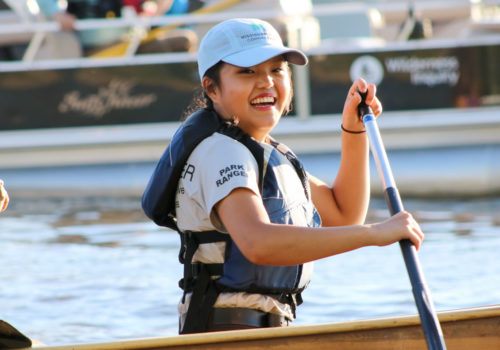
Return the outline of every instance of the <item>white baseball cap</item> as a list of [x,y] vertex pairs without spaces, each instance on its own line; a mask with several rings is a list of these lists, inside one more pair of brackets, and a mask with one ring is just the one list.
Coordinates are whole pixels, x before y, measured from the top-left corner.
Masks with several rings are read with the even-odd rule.
[[201,81],[207,70],[221,61],[240,67],[250,67],[261,63],[273,57],[284,54],[288,62],[299,65],[305,65],[308,61],[304,53],[298,50],[289,48],[284,46],[279,34],[273,26],[267,22],[262,20],[250,18],[237,18],[224,21],[216,25],[209,30],[202,40],[198,52],[198,66],[199,74]]

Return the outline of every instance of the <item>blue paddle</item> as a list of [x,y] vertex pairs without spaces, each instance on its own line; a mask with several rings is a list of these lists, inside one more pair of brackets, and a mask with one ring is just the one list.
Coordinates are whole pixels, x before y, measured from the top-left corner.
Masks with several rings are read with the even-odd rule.
[[[399,242],[413,290],[413,294],[420,317],[429,350],[445,350],[446,347],[440,324],[436,314],[431,296],[425,282],[415,246],[408,240],[406,239]],[[357,92],[362,96],[362,101],[358,107],[359,114],[362,119],[369,139],[371,151],[383,183],[385,198],[391,215],[394,215],[403,210],[403,205],[397,188],[394,180],[392,172],[373,111],[365,102],[366,93]]]

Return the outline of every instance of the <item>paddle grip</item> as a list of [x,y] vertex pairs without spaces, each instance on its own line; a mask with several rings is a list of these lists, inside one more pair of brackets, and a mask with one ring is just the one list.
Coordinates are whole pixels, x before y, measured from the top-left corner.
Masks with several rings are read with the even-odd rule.
[[371,114],[373,114],[373,112],[370,106],[367,105],[365,101],[367,94],[367,92],[361,93],[358,88],[358,90],[357,91],[361,97],[362,99],[358,106],[358,113],[360,118],[362,118],[366,115]]

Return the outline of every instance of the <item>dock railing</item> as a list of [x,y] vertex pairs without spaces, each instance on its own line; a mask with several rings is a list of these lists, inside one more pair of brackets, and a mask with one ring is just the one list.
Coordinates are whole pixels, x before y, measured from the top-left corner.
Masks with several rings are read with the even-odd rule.
[[[267,20],[277,20],[286,21],[291,46],[305,49],[319,45],[319,39],[311,36],[311,27],[307,25],[308,35],[301,35],[301,30],[304,26],[306,18],[318,19],[322,27],[316,34],[321,35],[321,39],[354,35],[368,37],[383,35],[387,41],[396,40],[396,36],[391,32],[382,33],[379,29],[384,26],[393,28],[400,26],[408,12],[408,1],[369,4],[365,3],[350,3],[320,4],[312,6],[298,6],[289,0],[290,5],[282,6],[280,1],[261,1],[253,2],[260,5],[238,11],[238,5],[244,4],[245,0],[222,0],[211,5],[205,6],[187,15],[149,16],[139,16],[130,11],[123,11],[123,17],[110,19],[93,19],[77,20],[74,26],[76,30],[130,28],[128,38],[124,42],[126,49],[113,56],[133,57],[140,43],[153,27],[170,28],[186,25],[197,26],[238,17],[255,17]],[[487,2],[481,1],[473,3],[468,0],[448,1],[426,1],[415,2],[414,7],[416,13],[437,23],[461,19],[467,22],[468,26],[476,27],[482,30],[500,30],[500,1],[496,0]],[[20,6],[21,1],[13,0],[3,0],[11,7],[13,11],[0,11],[0,18],[9,18],[4,23],[0,22],[0,43],[5,42],[8,38],[32,36],[22,61],[29,62],[34,61],[38,50],[45,36],[49,33],[56,33],[62,31],[58,22],[46,20],[34,9],[29,10],[28,6]],[[327,17],[334,16],[338,17],[358,14],[356,26],[365,28],[353,34],[335,32],[336,28],[329,30],[325,24]],[[7,12],[14,12],[18,19],[14,20],[14,16],[8,16]],[[27,4],[37,1],[31,0]]]

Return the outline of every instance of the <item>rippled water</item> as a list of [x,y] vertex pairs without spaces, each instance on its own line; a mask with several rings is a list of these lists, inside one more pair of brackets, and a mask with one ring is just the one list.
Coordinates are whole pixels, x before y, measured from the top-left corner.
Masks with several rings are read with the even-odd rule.
[[[50,345],[97,342],[143,337],[173,335],[177,333],[177,303],[181,293],[176,284],[182,271],[177,259],[179,239],[176,234],[157,227],[141,213],[138,199],[130,198],[115,199],[108,198],[74,199],[16,199],[0,217],[0,239],[1,243],[0,266],[0,318],[9,322],[27,335]],[[426,233],[426,240],[419,253],[420,261],[437,310],[496,304],[500,301],[500,264],[497,259],[500,243],[500,199],[489,199],[434,201],[413,200],[405,202],[406,208],[414,213]],[[296,324],[309,324],[417,313],[398,244],[384,248],[370,247],[316,262],[313,280],[304,295],[304,304],[299,307]],[[384,201],[373,200],[368,221],[377,220],[388,216]]]

